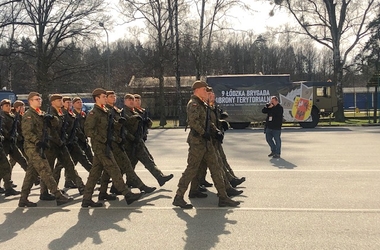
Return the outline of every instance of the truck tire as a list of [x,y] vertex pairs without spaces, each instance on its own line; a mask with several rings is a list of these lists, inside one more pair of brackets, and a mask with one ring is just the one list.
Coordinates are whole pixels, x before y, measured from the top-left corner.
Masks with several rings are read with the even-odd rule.
[[300,126],[303,128],[315,128],[319,122],[319,113],[317,108],[313,106],[311,113],[312,118],[312,122],[299,122]]
[[250,122],[231,122],[230,125],[233,129],[243,129],[247,128],[250,124]]

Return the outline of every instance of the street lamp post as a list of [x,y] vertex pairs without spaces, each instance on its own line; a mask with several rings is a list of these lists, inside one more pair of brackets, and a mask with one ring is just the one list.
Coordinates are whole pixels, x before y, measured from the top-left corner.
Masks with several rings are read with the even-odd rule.
[[109,91],[110,90],[111,84],[110,67],[110,54],[109,41],[109,37],[107,29],[105,27],[103,22],[99,22],[99,26],[103,28],[106,33],[107,41],[107,82],[106,87]]

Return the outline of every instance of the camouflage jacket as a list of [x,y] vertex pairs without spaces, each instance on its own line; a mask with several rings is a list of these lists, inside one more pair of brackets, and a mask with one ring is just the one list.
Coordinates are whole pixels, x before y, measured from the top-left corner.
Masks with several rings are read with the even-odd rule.
[[[188,135],[187,142],[195,144],[204,143],[205,139],[201,136],[206,133],[206,117],[208,105],[204,102],[198,97],[194,95],[192,95],[187,105],[187,123],[191,130]],[[211,135],[217,131],[217,130],[213,122],[210,116],[210,134]],[[213,113],[210,109],[210,115]]]
[[108,125],[109,111],[106,106],[100,107],[101,106],[95,104],[93,109],[89,112],[86,118],[84,125],[84,130],[86,135],[91,138],[91,143],[93,144],[97,143],[104,144],[107,142],[107,131]]
[[74,109],[73,111],[76,116],[76,117],[78,120],[78,128],[76,132],[77,137],[80,141],[85,142],[87,142],[87,137],[84,131],[84,125],[86,118],[86,113],[83,111],[81,111],[79,112]]

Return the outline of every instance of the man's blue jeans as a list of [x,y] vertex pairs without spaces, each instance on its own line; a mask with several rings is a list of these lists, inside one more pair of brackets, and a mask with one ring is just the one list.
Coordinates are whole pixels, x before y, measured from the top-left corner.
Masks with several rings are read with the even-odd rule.
[[271,149],[271,153],[272,152],[277,155],[280,155],[281,153],[281,130],[275,130],[267,128],[265,132],[266,140]]

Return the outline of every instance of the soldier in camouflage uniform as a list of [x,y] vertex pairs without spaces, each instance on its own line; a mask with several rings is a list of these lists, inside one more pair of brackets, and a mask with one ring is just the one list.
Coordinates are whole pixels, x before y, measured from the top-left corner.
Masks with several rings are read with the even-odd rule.
[[121,172],[114,157],[112,150],[112,143],[114,135],[113,128],[115,122],[109,110],[105,107],[107,99],[106,98],[106,90],[97,87],[92,93],[93,98],[96,103],[94,107],[89,113],[85,122],[85,134],[89,136],[91,140],[91,144],[94,152],[94,158],[93,165],[88,178],[83,196],[82,207],[100,207],[104,204],[100,202],[94,202],[92,199],[92,195],[97,181],[102,174],[103,170],[107,172],[112,179],[113,184],[117,190],[121,192],[124,196],[127,204],[130,204],[141,197],[141,193],[136,194],[131,192],[123,180]]
[[[229,179],[230,173],[225,166],[222,158],[220,150],[221,146],[224,136],[224,131],[222,127],[221,129],[219,117],[216,112],[216,109],[214,105],[215,96],[212,91],[213,88],[207,87],[208,97],[209,102],[208,103],[210,110],[210,121],[215,125],[218,130],[215,136],[210,137],[213,144],[218,161],[218,166],[223,166],[221,168],[225,185],[227,194],[230,198],[231,197],[239,195],[244,191],[235,189],[230,185]],[[200,192],[198,188],[202,180],[206,179],[205,178],[207,167],[207,162],[203,159],[200,166],[197,176],[192,180],[189,194],[189,198],[204,198],[208,195]]]
[[[138,94],[134,94],[135,100],[134,104],[135,102],[134,108],[137,113],[142,117],[142,130],[143,130],[142,134],[142,138],[144,142],[147,140],[147,136],[149,132],[148,129],[150,129],[152,127],[153,123],[151,119],[149,118],[148,111],[145,109],[141,107],[141,96]],[[152,155],[151,157],[153,158]]]
[[[92,167],[92,164],[87,157],[85,153],[79,145],[78,142],[77,131],[79,131],[79,119],[76,114],[72,110],[72,102],[70,97],[63,97],[63,107],[62,111],[67,122],[67,126],[66,133],[68,136],[66,144],[75,166],[76,166],[78,162],[89,172]],[[63,168],[63,164],[58,161],[54,169],[54,175],[55,179],[59,181],[61,172]],[[66,170],[65,173],[65,181],[64,188],[77,188],[74,182],[68,178]]]
[[222,207],[226,206],[237,207],[241,202],[234,201],[229,198],[227,194],[222,172],[221,168],[218,164],[218,160],[214,146],[211,140],[211,136],[215,136],[220,132],[210,120],[208,129],[205,125],[208,118],[206,114],[209,107],[205,102],[208,98],[207,87],[207,83],[200,81],[196,81],[192,87],[194,92],[187,106],[187,120],[190,130],[187,141],[189,145],[188,164],[179,181],[177,191],[173,201],[173,205],[186,209],[190,209],[194,206],[185,202],[184,198],[183,198],[189,184],[196,176],[199,170],[199,167],[203,159],[206,161],[207,166],[210,170],[213,181],[218,192],[219,200],[218,206]]
[[[80,194],[82,194],[84,190],[84,184],[81,178],[78,174],[67,147],[66,145],[68,136],[66,131],[68,124],[64,114],[61,108],[62,106],[62,95],[54,94],[50,96],[51,107],[50,108],[50,114],[58,120],[58,123],[52,125],[51,131],[49,139],[50,143],[50,147],[46,151],[45,153],[54,174],[54,165],[56,160],[61,162],[66,171],[69,178],[74,181],[77,187]],[[40,200],[50,200],[54,198],[47,191],[46,186],[41,183],[41,191]],[[56,182],[58,183],[57,174],[55,177]]]
[[26,171],[28,165],[27,161],[23,155],[17,144],[18,137],[18,125],[20,118],[20,113],[11,113],[11,103],[9,99],[5,99],[1,101],[1,111],[4,117],[3,122],[3,134],[5,138],[3,145],[4,150],[6,155],[8,155],[18,163],[19,163],[22,168]]
[[[6,154],[4,150],[3,143],[5,142],[5,138],[3,134],[4,120],[5,120],[3,112],[0,112],[0,181],[2,178],[4,182],[4,186],[5,190],[4,189],[5,196],[17,195],[21,193],[13,189],[11,179],[11,167]],[[10,105],[10,101],[6,99],[1,101],[1,106],[8,104]]]
[[81,148],[85,153],[88,159],[91,163],[92,165],[93,161],[93,153],[90,146],[88,142],[88,139],[84,132],[84,123],[86,118],[86,114],[83,110],[82,112],[83,103],[81,98],[79,97],[74,97],[72,101],[73,109],[73,111],[76,116],[78,120],[78,125],[77,136],[78,140],[77,142]]
[[124,98],[124,116],[127,120],[125,127],[126,126],[128,133],[126,136],[126,150],[129,158],[134,169],[139,160],[151,174],[155,177],[161,187],[168,181],[173,178],[173,174],[168,175],[164,175],[157,167],[143,140],[142,118],[134,109],[134,95],[130,94],[126,94]]
[[42,100],[39,93],[35,92],[31,92],[28,96],[28,100],[30,108],[25,112],[21,125],[24,136],[24,149],[29,163],[23,183],[22,187],[20,200],[18,206],[21,207],[35,207],[37,204],[28,200],[31,188],[39,176],[50,191],[55,197],[57,205],[62,205],[73,200],[72,198],[65,195],[58,189],[56,181],[54,179],[50,165],[45,155],[45,151],[49,146],[49,141],[45,138],[49,136],[50,130],[49,126],[58,124],[58,119],[40,110]]
[[[116,100],[116,96],[114,91],[106,91],[107,99],[107,104],[106,106],[112,113],[113,118],[120,122],[115,123],[114,132],[114,139],[112,143],[112,151],[114,156],[117,163],[120,168],[122,174],[126,174],[126,181],[128,185],[139,188],[141,192],[148,193],[152,192],[157,188],[153,187],[149,187],[145,185],[135,172],[132,166],[127,154],[125,150],[125,145],[126,141],[125,137],[127,133],[123,124],[125,124],[126,120],[122,115],[123,110],[120,109],[115,106]],[[108,200],[109,196],[106,192],[109,181],[109,176],[107,172],[103,172],[100,189],[99,190],[99,200]],[[118,190],[113,186],[111,188],[111,193],[120,194]]]

